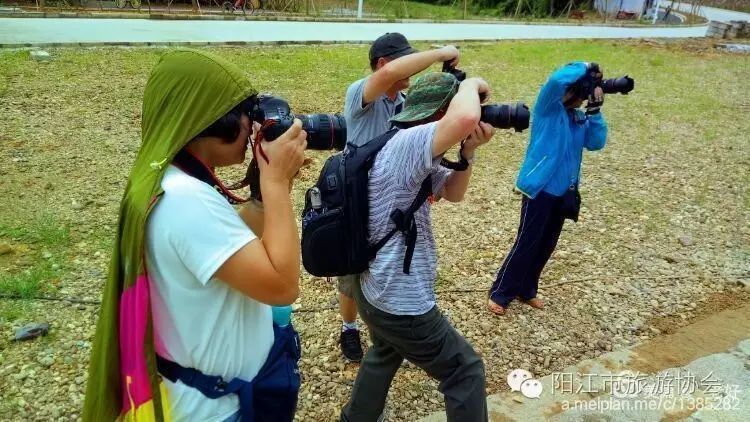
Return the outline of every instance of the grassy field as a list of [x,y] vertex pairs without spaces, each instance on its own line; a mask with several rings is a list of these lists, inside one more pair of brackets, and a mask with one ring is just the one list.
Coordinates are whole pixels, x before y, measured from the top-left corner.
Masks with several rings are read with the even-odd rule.
[[[515,41],[462,44],[462,67],[470,75],[484,76],[493,88],[492,101],[524,101],[532,106],[539,88],[553,68],[572,60],[596,60],[610,77],[628,74],[636,80],[636,90],[629,96],[608,96],[603,110],[611,129],[607,146],[601,153],[585,155],[582,190],[584,205],[579,224],[567,224],[556,254],[542,277],[542,297],[549,302],[543,318],[532,319],[528,308],[514,308],[506,319],[489,321],[484,309],[484,292],[513,241],[518,222],[519,199],[511,190],[529,135],[501,131],[481,152],[465,203],[434,206],[433,215],[440,258],[439,304],[484,357],[488,369],[488,392],[499,391],[509,368],[527,367],[537,374],[547,374],[579,359],[626,346],[655,334],[647,329],[661,317],[682,322],[749,299],[734,281],[750,277],[750,101],[746,84],[750,77],[750,56],[719,53],[706,42]],[[56,416],[77,417],[98,307],[88,304],[7,299],[43,295],[98,301],[104,281],[120,198],[139,143],[142,93],[150,70],[165,49],[105,49],[52,49],[53,60],[44,64],[30,60],[28,51],[0,50],[0,259],[0,357],[0,419],[48,419]],[[287,98],[295,112],[332,112],[341,110],[346,85],[368,73],[366,45],[308,47],[218,48],[210,49],[245,69],[260,90]],[[332,305],[336,289],[325,281],[304,275],[300,304],[306,312],[294,317],[303,339],[305,380],[300,407],[300,420],[329,420],[346,401],[357,366],[342,364],[336,344],[338,320]],[[393,420],[409,420],[442,407],[434,382],[418,371],[405,370],[395,378],[391,403]],[[42,341],[19,344],[8,341],[16,327],[32,321],[51,321],[53,333]],[[313,162],[295,186],[296,208],[301,209],[302,192],[311,184],[328,153],[310,152]],[[545,290],[545,283],[579,279],[584,281]],[[239,166],[221,174],[229,180],[245,173]],[[693,239],[689,247],[677,242],[683,235]],[[549,367],[541,365],[545,354],[552,356]]]

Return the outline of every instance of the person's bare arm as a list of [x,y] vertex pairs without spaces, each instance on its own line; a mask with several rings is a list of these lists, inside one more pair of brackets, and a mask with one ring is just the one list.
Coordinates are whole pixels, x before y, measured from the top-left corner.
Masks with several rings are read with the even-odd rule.
[[240,216],[245,223],[253,232],[257,237],[262,237],[264,225],[264,214],[262,202],[260,202],[254,199],[250,199],[250,201],[243,206],[238,212]]
[[[264,204],[262,236],[246,245],[228,259],[217,271],[215,276],[240,292],[261,302],[273,305],[285,305],[294,302],[299,294],[300,256],[300,242],[294,217],[290,195],[290,182],[303,163],[306,144],[306,134],[301,129],[301,122],[297,119],[294,125],[284,134],[273,142],[263,142],[262,147],[269,158],[269,163],[259,159],[260,171],[260,181]],[[248,215],[251,219],[259,216]]]
[[470,78],[462,82],[457,93],[452,99],[444,116],[438,121],[432,145],[432,151],[433,157],[439,157],[452,147],[468,137],[474,130],[479,122],[481,115],[480,94],[485,93],[486,98],[489,94],[489,86],[482,78]]
[[[459,202],[463,200],[471,177],[473,165],[471,163],[465,171],[453,171],[446,182],[441,192],[440,196],[450,202]],[[463,145],[461,153],[465,159],[470,160],[474,157],[476,148],[486,143],[491,139],[495,132],[495,128],[488,124],[483,122],[479,122],[472,134]]]
[[368,78],[363,91],[363,106],[372,102],[388,91],[394,84],[400,80],[408,78],[418,73],[427,68],[434,63],[438,62],[451,61],[454,66],[458,64],[459,52],[454,46],[446,46],[439,49],[430,50],[411,54],[392,60],[377,70]]

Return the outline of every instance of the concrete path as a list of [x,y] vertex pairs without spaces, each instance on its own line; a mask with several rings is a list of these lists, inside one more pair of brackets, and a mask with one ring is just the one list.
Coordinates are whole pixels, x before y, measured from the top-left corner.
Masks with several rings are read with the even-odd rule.
[[[628,350],[616,351],[585,361],[539,379],[541,392],[539,398],[527,398],[520,392],[504,392],[487,397],[490,421],[497,422],[549,420],[554,421],[609,421],[613,422],[670,420],[707,421],[747,421],[750,414],[750,304],[738,309],[723,311],[676,330],[673,334],[661,336]],[[446,420],[445,413],[435,413],[421,422],[441,422]]]
[[[701,7],[699,10],[699,14],[705,17],[709,20],[713,20],[725,22],[728,22],[732,20],[750,21],[750,13],[746,13],[709,7]],[[677,3],[677,10],[684,12],[691,12],[690,3]],[[666,2],[662,2],[663,5]]]
[[235,42],[320,42],[371,41],[386,32],[399,31],[414,41],[525,39],[618,38],[667,37],[672,38],[701,37],[705,35],[706,27],[649,28],[546,25],[529,25],[446,23],[343,23],[321,22],[235,21],[173,21],[138,19],[94,19],[50,18],[44,19],[0,18],[0,44],[101,43]]
[[[144,19],[0,18],[0,45],[7,46],[65,44],[96,44],[201,43],[326,42],[368,42],[387,31],[401,31],[411,40],[434,41],[457,40],[629,38],[672,38],[701,37],[705,35],[707,26],[685,27],[625,27],[475,23],[367,23],[244,21],[156,20]],[[700,10],[709,20],[750,20],[750,14],[705,7]],[[679,4],[678,10],[689,10],[689,4]]]

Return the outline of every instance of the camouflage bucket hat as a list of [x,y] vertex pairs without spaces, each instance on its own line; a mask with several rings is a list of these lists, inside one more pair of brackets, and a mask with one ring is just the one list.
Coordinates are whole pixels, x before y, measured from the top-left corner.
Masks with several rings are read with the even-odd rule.
[[413,122],[425,119],[431,116],[449,102],[458,91],[459,82],[452,74],[441,72],[435,72],[420,76],[408,91],[402,112],[391,118],[391,122]]

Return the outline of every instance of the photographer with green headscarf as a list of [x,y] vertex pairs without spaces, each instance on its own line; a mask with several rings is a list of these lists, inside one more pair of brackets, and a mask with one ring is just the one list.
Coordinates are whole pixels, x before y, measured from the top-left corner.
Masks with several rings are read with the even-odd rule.
[[231,194],[214,174],[215,168],[244,163],[253,127],[248,114],[258,94],[238,67],[210,54],[188,50],[166,52],[152,71],[144,93],[141,145],[121,204],[119,225],[90,364],[90,372],[83,415],[85,420],[108,421],[117,418],[147,420],[253,420],[256,414],[282,421],[293,419],[299,385],[299,371],[289,371],[290,365],[296,369],[300,343],[291,325],[274,324],[271,305],[290,305],[299,295],[300,243],[290,197],[291,180],[303,164],[306,136],[299,121],[273,142],[256,142],[254,154],[259,164],[263,206],[252,202],[237,212],[233,206],[242,200]]

